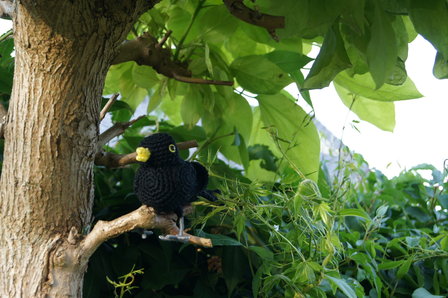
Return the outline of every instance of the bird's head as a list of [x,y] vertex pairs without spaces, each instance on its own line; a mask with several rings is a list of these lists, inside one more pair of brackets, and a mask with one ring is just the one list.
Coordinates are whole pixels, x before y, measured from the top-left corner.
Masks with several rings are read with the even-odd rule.
[[146,137],[140,142],[139,146],[136,150],[137,155],[136,160],[149,166],[167,166],[172,165],[178,163],[180,159],[177,146],[173,138],[169,135],[165,133],[156,133]]

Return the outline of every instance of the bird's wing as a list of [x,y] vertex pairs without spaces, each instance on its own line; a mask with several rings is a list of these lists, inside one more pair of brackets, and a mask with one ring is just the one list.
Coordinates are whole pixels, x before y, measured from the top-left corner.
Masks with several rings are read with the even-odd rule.
[[197,193],[198,193],[206,188],[208,183],[208,177],[209,177],[207,169],[199,163],[197,162],[191,162],[191,164],[193,167],[195,171],[196,177]]

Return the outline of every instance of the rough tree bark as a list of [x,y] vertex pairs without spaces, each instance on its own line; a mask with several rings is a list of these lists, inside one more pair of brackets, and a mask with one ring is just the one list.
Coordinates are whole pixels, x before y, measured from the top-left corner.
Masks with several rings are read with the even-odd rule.
[[67,252],[77,245],[77,239],[68,236],[71,230],[81,232],[91,223],[93,164],[97,146],[100,100],[106,73],[118,47],[139,15],[158,1],[132,0],[83,0],[71,1],[24,0],[17,1],[13,18],[16,56],[13,92],[4,133],[5,142],[4,161],[0,184],[0,264],[0,297],[81,297],[83,275],[87,264],[73,261]]

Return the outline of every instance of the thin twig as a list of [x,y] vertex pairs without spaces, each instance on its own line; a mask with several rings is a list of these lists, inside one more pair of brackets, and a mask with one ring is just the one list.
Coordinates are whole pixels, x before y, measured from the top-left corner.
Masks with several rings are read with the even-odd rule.
[[116,137],[124,133],[126,129],[139,120],[147,116],[143,115],[142,115],[128,122],[120,122],[116,123],[111,127],[102,133],[99,137],[98,143],[97,145],[99,151],[101,148],[111,140]]
[[101,111],[100,114],[99,120],[102,121],[113,104],[117,99],[119,95],[118,93],[114,94],[113,94],[108,101]]
[[167,40],[172,33],[172,30],[168,30],[164,36],[159,42],[156,46],[156,48],[161,48]]

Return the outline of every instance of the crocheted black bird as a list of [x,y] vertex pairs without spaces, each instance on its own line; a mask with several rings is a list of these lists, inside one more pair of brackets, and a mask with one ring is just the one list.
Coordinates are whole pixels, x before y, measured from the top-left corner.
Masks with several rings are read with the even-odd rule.
[[215,191],[209,191],[205,189],[208,183],[208,172],[202,165],[196,162],[187,162],[180,158],[176,144],[173,138],[169,135],[165,133],[155,133],[143,139],[136,150],[137,154],[136,158],[141,165],[136,174],[134,184],[135,193],[142,204],[153,207],[158,214],[166,214],[175,213],[179,219],[179,235],[173,235],[159,236],[163,240],[171,240],[185,242],[189,238],[183,235],[184,224],[183,219],[183,208],[187,205],[195,200],[200,196],[212,201],[216,200],[214,193]]

